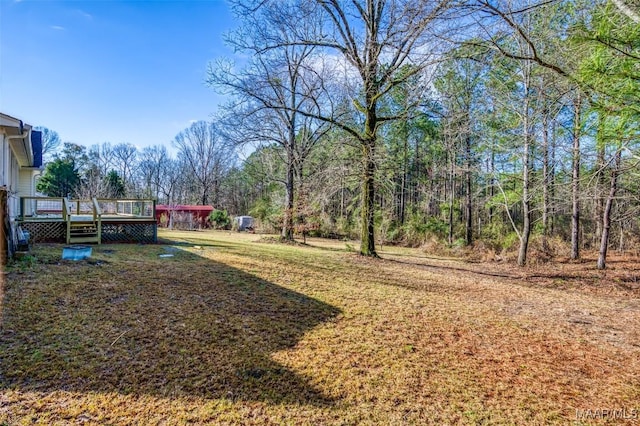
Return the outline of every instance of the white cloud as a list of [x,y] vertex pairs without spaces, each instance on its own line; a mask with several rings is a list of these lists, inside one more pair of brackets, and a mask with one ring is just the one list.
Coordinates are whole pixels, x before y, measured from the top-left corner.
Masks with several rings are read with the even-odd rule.
[[79,15],[88,20],[92,20],[93,18],[94,17],[90,14],[82,10],[78,9],[75,12]]
[[51,29],[59,31],[63,31],[67,29],[66,28],[61,26],[55,25],[53,25],[49,27],[51,28]]

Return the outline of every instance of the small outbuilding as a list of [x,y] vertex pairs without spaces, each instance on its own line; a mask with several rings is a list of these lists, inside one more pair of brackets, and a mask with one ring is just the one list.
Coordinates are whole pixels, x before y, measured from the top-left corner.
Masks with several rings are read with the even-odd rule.
[[234,228],[238,230],[239,231],[252,231],[253,229],[253,224],[254,220],[253,217],[249,216],[236,216],[234,219]]
[[210,213],[215,209],[211,206],[191,205],[156,205],[156,219],[161,226],[166,226],[189,229],[200,228],[208,226]]

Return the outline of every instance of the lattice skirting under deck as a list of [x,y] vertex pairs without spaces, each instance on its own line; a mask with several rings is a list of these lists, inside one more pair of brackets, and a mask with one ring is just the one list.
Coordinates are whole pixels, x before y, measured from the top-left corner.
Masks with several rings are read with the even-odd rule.
[[102,223],[102,240],[104,243],[113,242],[126,242],[149,243],[153,243],[157,242],[157,223]]
[[65,242],[66,238],[66,223],[62,222],[23,222],[19,224],[22,229],[28,231],[32,242]]
[[[102,243],[157,243],[157,225],[155,222],[143,223],[108,223],[102,222]],[[66,222],[23,222],[19,224],[24,230],[28,231],[32,242],[55,242],[64,243],[66,240]]]

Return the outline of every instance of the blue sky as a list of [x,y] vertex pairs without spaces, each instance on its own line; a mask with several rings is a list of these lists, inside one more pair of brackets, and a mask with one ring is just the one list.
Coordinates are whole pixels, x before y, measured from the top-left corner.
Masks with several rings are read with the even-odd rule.
[[194,1],[62,1],[0,0],[0,110],[33,125],[42,125],[58,132],[62,140],[89,146],[104,142],[118,143],[128,142],[140,147],[155,145],[170,145],[172,139],[192,121],[209,119],[222,99],[204,84],[208,62],[222,56],[230,56],[234,53],[224,45],[223,34],[236,26],[226,3],[222,0]]

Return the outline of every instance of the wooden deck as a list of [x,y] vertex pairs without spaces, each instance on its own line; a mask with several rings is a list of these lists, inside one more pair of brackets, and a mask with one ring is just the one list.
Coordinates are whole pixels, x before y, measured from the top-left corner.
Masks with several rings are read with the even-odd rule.
[[134,199],[121,200],[109,199],[71,200],[64,198],[40,197],[24,197],[21,201],[21,212],[18,222],[23,229],[29,232],[31,240],[35,242],[96,243],[122,242],[139,243],[157,243],[157,222],[155,216],[155,201]]

